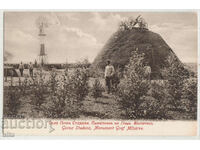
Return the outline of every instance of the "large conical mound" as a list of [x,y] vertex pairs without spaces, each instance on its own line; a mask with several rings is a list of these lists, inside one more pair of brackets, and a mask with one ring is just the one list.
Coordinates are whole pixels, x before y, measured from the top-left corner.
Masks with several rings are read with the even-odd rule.
[[145,54],[145,59],[147,63],[151,66],[152,70],[152,77],[155,78],[162,78],[161,70],[165,67],[169,66],[167,59],[172,55],[174,59],[175,57],[176,63],[182,65],[181,61],[180,61],[172,50],[163,39],[159,34],[150,31],[146,29],[147,30],[142,30],[139,28],[134,28],[130,30],[120,30],[113,34],[94,61],[93,66],[96,69],[104,70],[106,63],[107,60],[111,60],[112,64],[117,68],[121,68],[123,69],[124,67],[129,61],[132,51],[138,49],[139,52]]

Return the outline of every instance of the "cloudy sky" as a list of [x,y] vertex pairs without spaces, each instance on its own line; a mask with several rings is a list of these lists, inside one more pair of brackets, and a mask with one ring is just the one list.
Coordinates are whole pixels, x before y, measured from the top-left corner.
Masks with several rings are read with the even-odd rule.
[[117,31],[120,21],[130,17],[137,17],[140,13],[147,22],[150,30],[160,34],[177,55],[183,62],[197,62],[197,15],[194,13],[166,13],[130,12],[79,12],[81,13],[73,12],[45,12],[40,13],[32,12],[6,12],[4,20],[5,24],[4,25],[5,32],[4,37],[4,56],[7,57],[7,62],[19,63],[21,61],[25,62],[34,61],[37,57],[39,53],[39,46],[38,29],[36,23],[37,18],[44,15],[48,20],[49,26],[45,31],[47,35],[46,40],[46,51],[48,55],[48,62],[53,63],[62,63],[67,61],[70,62],[75,62],[85,58],[87,58],[92,62],[98,53],[112,34]]

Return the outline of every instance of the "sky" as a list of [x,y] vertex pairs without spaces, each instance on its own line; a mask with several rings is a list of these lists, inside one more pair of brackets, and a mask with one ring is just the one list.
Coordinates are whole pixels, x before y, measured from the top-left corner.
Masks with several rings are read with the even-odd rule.
[[40,16],[45,17],[48,21],[48,26],[45,30],[46,36],[45,41],[46,51],[49,63],[60,63],[81,61],[86,58],[91,62],[92,62],[110,37],[110,36],[118,30],[120,21],[121,21],[130,17],[136,18],[139,14],[145,19],[148,24],[150,30],[161,35],[162,37],[177,55],[182,62],[197,62],[197,13],[187,12],[116,12],[6,12],[4,15],[4,57],[7,62],[11,63],[28,62],[33,61],[38,58],[40,48],[39,46],[40,40],[38,35],[39,31],[36,21]]

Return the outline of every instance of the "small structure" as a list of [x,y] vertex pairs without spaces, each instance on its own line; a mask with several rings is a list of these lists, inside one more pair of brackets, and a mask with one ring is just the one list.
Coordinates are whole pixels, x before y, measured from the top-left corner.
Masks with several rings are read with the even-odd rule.
[[139,15],[136,19],[130,18],[127,20],[121,22],[120,27],[121,30],[130,30],[134,28],[138,28],[142,30],[148,30],[148,25],[146,21],[140,16],[142,15]]
[[148,25],[146,21],[145,22],[144,18],[140,17],[142,16],[140,14],[135,20],[135,22],[133,26],[136,26],[134,25],[138,24],[139,28],[144,29],[148,29]]
[[10,66],[4,65],[4,77],[7,77],[5,78],[10,77],[12,76],[13,77],[19,77],[20,76],[19,73],[17,73],[16,69],[14,67]]

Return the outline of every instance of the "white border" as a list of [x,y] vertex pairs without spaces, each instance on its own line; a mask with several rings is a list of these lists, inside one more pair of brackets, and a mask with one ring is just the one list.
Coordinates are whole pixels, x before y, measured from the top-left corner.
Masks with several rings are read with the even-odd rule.
[[0,85],[1,83],[0,90],[0,137],[2,137],[2,132],[3,132],[2,128],[3,114],[3,12],[4,11],[0,10]]
[[200,67],[200,38],[199,40],[200,36],[200,10],[197,11],[198,17],[198,39],[197,37],[198,43],[197,41],[198,45],[197,47],[198,49],[198,60],[197,58],[198,62],[197,60],[198,63],[197,68],[198,78],[198,82],[197,93],[198,91],[197,96],[197,101],[198,99],[197,104],[198,104],[197,107],[198,105],[197,112],[197,116],[198,126],[197,131],[198,129],[198,136],[200,140],[200,97],[199,99],[200,93],[200,71],[199,73]]
[[[3,37],[3,12],[6,11],[19,11],[24,12],[28,11],[35,12],[41,11],[39,12],[47,12],[51,11],[62,12],[92,12],[96,11],[101,12],[139,12],[137,11],[146,12],[197,12],[198,18],[198,69],[198,115],[197,119],[198,123],[198,135],[193,137],[183,136],[52,136],[17,136],[9,138],[10,137],[2,137],[2,129],[0,129],[0,138],[7,139],[57,139],[84,139],[88,140],[95,139],[110,139],[108,140],[115,139],[200,139],[200,128],[199,130],[200,121],[199,116],[200,118],[200,109],[199,111],[200,105],[199,95],[200,91],[200,80],[199,82],[200,76],[199,70],[200,68],[200,51],[199,47],[200,41],[199,39],[200,35],[200,15],[199,17],[200,10],[188,9],[181,9],[177,10],[173,9],[161,9],[163,10],[157,9],[133,9],[135,10],[129,9],[89,9],[91,10],[85,9],[70,9],[66,10],[62,9],[58,10],[48,9],[33,9],[35,10],[25,9],[18,10],[12,9],[8,9],[10,10],[0,10],[0,37]],[[3,116],[3,38],[0,38],[0,52],[1,60],[0,58],[1,63],[0,68],[0,74],[1,78],[0,81],[2,86],[0,86],[1,97],[0,102],[0,121]]]

